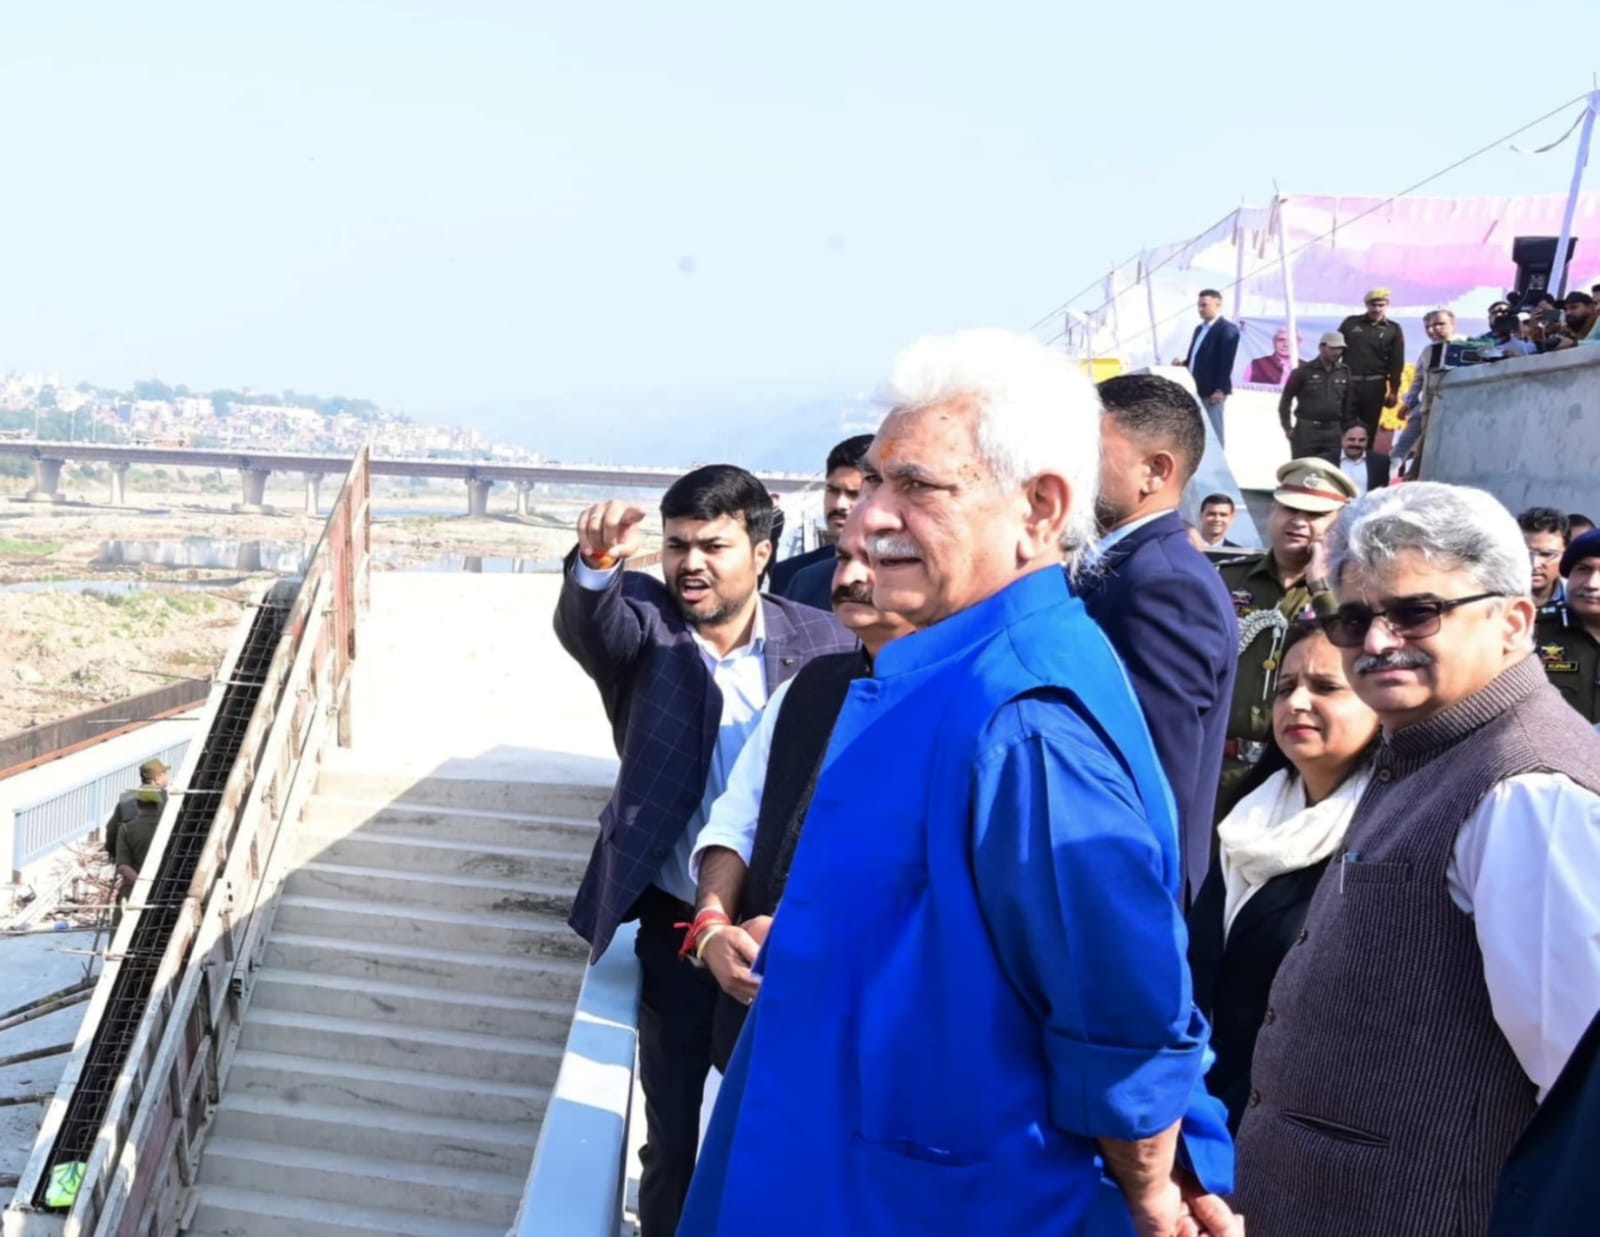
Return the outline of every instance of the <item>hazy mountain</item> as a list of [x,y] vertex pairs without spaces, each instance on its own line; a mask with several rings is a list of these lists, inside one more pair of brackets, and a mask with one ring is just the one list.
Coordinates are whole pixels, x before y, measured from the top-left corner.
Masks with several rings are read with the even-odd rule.
[[873,430],[882,413],[868,396],[840,385],[839,389],[753,387],[512,401],[461,412],[460,422],[478,429],[494,440],[525,446],[558,461],[674,466],[711,462],[730,462],[757,469],[820,472],[828,449],[843,437]]

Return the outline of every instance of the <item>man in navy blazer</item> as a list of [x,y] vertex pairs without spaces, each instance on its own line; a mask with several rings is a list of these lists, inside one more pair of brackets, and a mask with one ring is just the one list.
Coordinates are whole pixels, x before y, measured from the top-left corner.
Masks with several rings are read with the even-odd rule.
[[1194,382],[1196,393],[1215,431],[1219,445],[1224,442],[1224,408],[1226,399],[1233,393],[1231,379],[1240,337],[1238,327],[1221,315],[1222,294],[1213,288],[1199,292],[1197,304],[1200,321],[1192,335],[1188,352],[1173,364],[1188,368]]
[[1184,487],[1204,454],[1205,431],[1194,401],[1180,385],[1155,375],[1124,375],[1098,384],[1103,404],[1101,490],[1098,511],[1103,531],[1100,563],[1077,587],[1085,605],[1125,664],[1177,804],[1186,906],[1199,890],[1211,862],[1214,807],[1238,656],[1238,632],[1233,606],[1215,567],[1193,546],[1177,510]]
[[858,647],[833,616],[757,592],[757,581],[771,554],[772,500],[751,474],[731,465],[711,465],[678,479],[663,498],[662,580],[623,567],[639,548],[645,511],[620,500],[594,505],[582,514],[555,616],[556,636],[599,688],[621,762],[617,782],[600,818],[600,834],[571,911],[570,923],[591,945],[591,962],[605,951],[621,921],[639,920],[635,949],[640,962],[639,1055],[647,1128],[638,1207],[643,1237],[672,1237],[693,1172],[718,988],[709,973],[682,957],[683,925],[693,921],[695,888],[687,863],[696,837],[771,692],[813,657]]
[[1596,1231],[1592,1182],[1600,1154],[1600,1017],[1596,1015],[1510,1155],[1499,1182],[1488,1237],[1588,1237]]
[[872,434],[863,434],[841,441],[832,448],[826,460],[823,499],[823,529],[820,545],[810,551],[783,559],[771,567],[769,589],[771,593],[796,599],[790,587],[797,575],[809,567],[825,563],[828,598],[820,608],[831,610],[831,582],[836,560],[835,548],[850,511],[859,498],[862,484],[862,462],[873,439]]

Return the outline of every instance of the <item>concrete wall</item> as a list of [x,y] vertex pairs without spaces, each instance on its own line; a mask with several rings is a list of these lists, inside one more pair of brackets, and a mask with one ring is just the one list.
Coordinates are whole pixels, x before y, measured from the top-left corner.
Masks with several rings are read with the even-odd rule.
[[1493,493],[1514,513],[1538,504],[1600,517],[1600,479],[1595,472],[1600,457],[1600,346],[1590,345],[1555,354],[1519,358],[1455,370],[1443,377],[1432,415],[1424,462],[1424,479],[1481,487]]

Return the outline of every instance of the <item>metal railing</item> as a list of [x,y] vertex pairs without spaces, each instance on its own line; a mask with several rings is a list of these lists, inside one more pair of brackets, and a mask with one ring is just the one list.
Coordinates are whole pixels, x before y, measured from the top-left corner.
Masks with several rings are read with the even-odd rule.
[[[363,450],[353,465],[302,581],[273,585],[219,673],[203,725],[204,742],[192,743],[139,881],[135,886],[76,1044],[4,1222],[5,1237],[69,1233],[115,1237],[176,1232],[198,1165],[200,1144],[220,1091],[267,933],[272,854],[281,824],[296,818],[315,781],[317,759],[327,742],[349,740],[349,685],[359,613],[367,606],[370,533],[370,456]],[[85,1147],[80,1183],[70,1209],[51,1208],[46,1201],[48,1179],[61,1140]],[[144,971],[141,1002],[130,1025],[118,997],[124,967]],[[76,1091],[90,1085],[105,1088],[92,1139],[81,1143],[84,1115]],[[269,660],[250,643],[265,612],[279,609]],[[170,924],[155,957],[147,947],[146,915]],[[206,750],[218,734],[229,754],[225,769]],[[199,832],[184,827],[183,815],[208,812],[209,824]],[[228,704],[228,693],[243,685],[250,693],[248,708]],[[206,788],[185,807],[185,786]],[[106,1060],[108,1040],[119,1050],[116,1062]],[[107,1087],[105,1067],[116,1067]]]
[[633,947],[636,924],[621,927],[606,953],[588,969],[579,996],[559,1073],[542,1122],[513,1237],[616,1237],[623,1212],[629,1122],[635,1075],[640,971]]
[[119,763],[89,781],[67,789],[40,792],[9,804],[11,814],[9,859],[0,864],[0,873],[9,871],[13,882],[21,881],[21,871],[60,847],[79,841],[106,824],[122,792],[139,786],[139,765],[153,757],[173,768],[179,767],[189,746],[189,739],[172,742],[170,737],[124,755]]

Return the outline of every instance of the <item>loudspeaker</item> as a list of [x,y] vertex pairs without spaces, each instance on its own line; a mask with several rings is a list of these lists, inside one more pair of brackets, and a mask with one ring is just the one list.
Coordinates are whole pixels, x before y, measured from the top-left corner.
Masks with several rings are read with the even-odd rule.
[[[1513,260],[1517,267],[1515,289],[1520,299],[1530,293],[1549,290],[1554,291],[1561,286],[1563,279],[1553,278],[1559,237],[1516,237],[1513,244]],[[1566,261],[1563,265],[1563,276],[1574,254],[1578,238],[1572,236],[1568,242]]]

